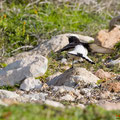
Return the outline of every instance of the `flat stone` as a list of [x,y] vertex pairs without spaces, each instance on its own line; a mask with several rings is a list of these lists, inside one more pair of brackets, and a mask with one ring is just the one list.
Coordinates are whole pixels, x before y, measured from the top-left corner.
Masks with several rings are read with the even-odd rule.
[[25,79],[20,86],[20,89],[27,91],[34,89],[35,90],[36,89],[40,89],[42,86],[42,84],[40,80],[38,79],[33,78],[35,77],[30,77],[26,79]]

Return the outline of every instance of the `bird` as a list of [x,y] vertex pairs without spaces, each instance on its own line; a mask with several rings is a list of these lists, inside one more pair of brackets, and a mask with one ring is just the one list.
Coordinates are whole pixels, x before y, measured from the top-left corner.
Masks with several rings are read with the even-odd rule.
[[68,41],[69,39],[69,44],[68,44],[57,52],[68,51],[68,54],[67,52],[69,59],[70,57],[73,61],[72,62],[72,66],[73,68],[73,64],[74,60],[75,60],[79,61],[81,57],[82,58],[85,59],[87,61],[92,64],[94,64],[96,63],[92,61],[87,55],[88,55],[88,51],[90,50],[88,44],[89,43],[84,43],[80,42],[80,40],[75,36],[69,36],[68,39],[69,37]]
[[92,52],[105,53],[109,53],[113,52],[111,49],[105,48],[98,45],[94,43],[89,43],[81,42],[79,38],[75,36],[68,36],[68,38],[69,44],[68,44],[61,49],[56,52],[68,51],[67,53],[68,57],[72,59],[72,68],[73,66],[74,60],[75,60],[79,61],[80,59],[81,58],[82,58],[88,62],[92,64],[95,64],[95,62],[88,57],[88,52]]

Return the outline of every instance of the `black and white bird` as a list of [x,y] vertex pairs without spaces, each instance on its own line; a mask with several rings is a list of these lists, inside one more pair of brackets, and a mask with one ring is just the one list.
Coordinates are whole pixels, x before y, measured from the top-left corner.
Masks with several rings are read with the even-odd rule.
[[111,53],[112,51],[112,50],[105,48],[104,48],[93,43],[91,44],[80,42],[80,40],[75,36],[69,36],[68,39],[69,37],[68,41],[69,39],[69,44],[64,47],[58,51],[56,52],[68,51],[68,55],[71,59],[72,57],[73,62],[75,60],[79,61],[81,57],[82,58],[85,59],[87,61],[92,64],[95,64],[95,62],[91,60],[88,56],[88,52],[93,51],[93,52],[104,53]]
[[78,38],[74,36],[70,36],[69,39],[69,44],[64,47],[60,50],[57,52],[68,51],[68,56],[74,60],[78,60],[78,62],[80,58],[82,58],[89,62],[89,63],[94,64],[96,64],[86,55],[88,55],[89,47],[87,43],[81,43],[79,39]]

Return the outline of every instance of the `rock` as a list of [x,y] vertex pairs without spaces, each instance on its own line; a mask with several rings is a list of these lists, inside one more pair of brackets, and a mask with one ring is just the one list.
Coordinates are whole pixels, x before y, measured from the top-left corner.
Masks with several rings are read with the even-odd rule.
[[[115,60],[111,60],[111,61],[105,64],[109,67],[117,65],[117,64],[120,65],[120,58],[119,58]],[[118,67],[119,67],[119,66],[118,65]]]
[[80,96],[80,91],[77,89],[71,88],[73,87],[63,86],[53,86],[53,90],[51,91],[56,92],[58,92],[62,94],[63,93],[67,93],[65,92],[70,93],[74,93],[75,95],[80,97],[81,95]]
[[42,86],[42,84],[40,80],[38,79],[33,78],[35,77],[28,77],[30,78],[26,78],[22,83],[20,86],[20,89],[27,91],[34,89],[40,89]]
[[41,88],[41,91],[44,91],[49,89],[49,87],[45,82]]
[[81,89],[80,93],[84,95],[86,94],[88,96],[92,95],[91,94],[91,89],[87,88],[82,88],[84,89]]
[[110,98],[110,92],[108,91],[103,92],[101,94],[101,98],[105,99]]
[[65,65],[67,65],[67,59],[66,58],[62,58],[61,63]]
[[15,92],[4,90],[0,90],[0,99],[5,99],[3,98],[12,99],[19,99],[20,97],[20,95],[19,95]]
[[16,104],[20,102],[28,102],[28,98],[27,100],[24,96],[18,94],[14,91],[15,92],[4,90],[0,90],[0,99],[2,99],[2,101],[8,105],[12,104]]
[[76,90],[74,88],[66,86],[53,86],[53,91],[68,92],[74,92]]
[[84,68],[72,68],[66,71],[62,74],[58,76],[57,76],[51,80],[47,82],[49,83],[46,83],[49,85],[60,86],[62,85],[71,86],[69,87],[74,86],[78,83],[83,84],[81,83],[85,84],[83,83],[88,84],[93,84],[98,82],[96,81],[100,79],[94,75],[90,72],[88,71]]
[[45,104],[55,107],[59,107],[64,108],[64,105],[58,102],[50,100],[45,100]]
[[0,86],[7,85],[12,86],[18,83],[19,83],[28,77],[37,77],[41,76],[46,72],[47,68],[48,60],[44,57],[40,55],[31,55],[31,56],[23,58],[24,59],[18,60],[10,64],[6,67],[0,70]]
[[67,36],[63,34],[64,35],[58,35],[53,37],[49,40],[46,41],[41,44],[36,48],[34,48],[38,51],[40,51],[43,56],[47,56],[51,51],[55,52],[62,48],[69,43],[68,41],[68,37]]
[[45,100],[48,95],[49,94],[45,93],[40,92],[42,93],[38,93],[32,92],[34,93],[27,94],[23,94],[22,97],[24,97],[27,101],[31,102],[32,101],[37,101],[42,100],[40,101],[45,101]]
[[27,57],[30,58],[28,57],[35,55],[33,56],[41,55],[40,52],[32,50],[28,52],[23,52],[16,55],[12,57],[6,59],[5,62],[6,64],[10,64],[18,60],[19,60],[23,59]]
[[61,72],[58,72],[54,73],[54,74],[49,76],[49,77],[46,78],[47,81],[49,81],[54,78],[60,75],[61,74],[63,74]]
[[103,104],[100,104],[100,106],[107,110],[120,110],[120,103],[113,103],[107,102]]
[[95,74],[98,78],[103,79],[109,79],[113,77],[113,74],[109,72],[106,72],[102,69],[98,69]]
[[78,34],[77,34],[65,33],[67,34],[63,34],[69,37],[71,36],[75,36],[81,41],[79,42],[86,43],[93,43],[94,42],[94,38],[92,37],[82,35]]
[[119,27],[115,27],[114,29],[109,32],[106,30],[101,30],[98,34],[96,38],[100,43],[102,47],[109,48],[110,48],[110,49],[114,47],[116,43],[120,42],[120,31]]
[[120,82],[115,82],[113,83],[109,83],[107,87],[109,91],[114,92],[120,92]]
[[62,99],[60,100],[71,101],[75,101],[75,98],[72,96],[68,94],[67,94],[59,99]]

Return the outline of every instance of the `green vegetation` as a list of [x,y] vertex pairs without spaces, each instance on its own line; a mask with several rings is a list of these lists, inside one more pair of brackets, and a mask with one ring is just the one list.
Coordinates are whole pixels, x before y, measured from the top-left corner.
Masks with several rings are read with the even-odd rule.
[[85,35],[89,35],[92,36],[94,35],[101,29],[108,27],[108,21],[110,18],[108,14],[104,13],[102,15],[94,11],[90,12],[85,11],[85,9],[74,4],[73,4],[75,7],[70,6],[70,3],[62,4],[56,6],[56,4],[52,3],[46,3],[37,5],[29,6],[23,3],[19,4],[13,2],[10,4],[6,3],[4,4],[4,8],[0,14],[0,48],[4,49],[4,55],[9,56],[17,52],[17,53],[23,51],[21,50],[26,50],[31,49],[35,46],[42,42],[42,39],[50,39],[52,35],[53,36],[62,33],[70,32],[75,33],[81,33]]
[[[17,53],[31,49],[35,47],[45,39],[50,39],[52,36],[60,34],[69,32],[74,33],[79,33],[84,35],[95,36],[98,31],[105,28],[108,28],[108,24],[110,19],[111,19],[111,15],[115,15],[115,11],[120,9],[119,5],[111,5],[112,7],[108,6],[104,11],[104,6],[100,9],[100,2],[103,0],[98,0],[99,2],[98,6],[92,6],[84,5],[80,6],[79,4],[73,3],[68,2],[59,4],[52,2],[47,2],[39,4],[37,3],[32,5],[30,4],[31,0],[7,0],[4,3],[2,8],[0,8],[0,59],[7,56],[11,56]],[[120,111],[107,111],[101,108],[97,107],[93,105],[88,106],[86,109],[82,110],[79,108],[63,109],[50,107],[45,105],[33,104],[21,104],[17,105],[12,105],[8,107],[0,106],[0,120],[7,120],[5,119],[12,120],[116,120],[116,114],[120,114]],[[116,46],[116,52],[110,56],[106,55],[97,54],[90,58],[97,62],[93,67],[95,71],[99,68],[101,68],[107,71],[113,71],[117,73],[120,72],[119,67],[111,68],[106,68],[103,61],[101,64],[102,58],[106,59],[110,57],[114,59],[120,47],[120,42]],[[38,78],[45,83],[46,78],[59,70],[61,72],[65,72],[61,67],[62,65],[56,59],[58,56],[52,53],[49,57],[49,66],[47,71],[45,75]],[[1,89],[14,90],[20,86],[16,85],[15,87],[5,86],[0,88]],[[84,68],[90,69],[92,65],[86,62],[81,63]],[[3,60],[0,64],[0,69],[6,66]],[[101,79],[98,83],[104,82]],[[62,55],[66,55],[63,52]],[[42,1],[44,0],[40,0],[40,2]],[[66,103],[67,105],[70,103]]]
[[0,89],[9,90],[10,91],[14,91],[19,88],[19,86],[21,85],[17,84],[13,86],[0,86]]
[[90,105],[85,109],[83,110],[79,108],[62,109],[58,108],[50,107],[45,105],[31,104],[23,104],[21,105],[13,105],[9,107],[0,106],[0,120],[7,120],[5,119],[12,120],[45,120],[113,120],[117,119],[116,115],[119,115],[120,111],[107,111],[99,107],[97,107],[94,105]]

